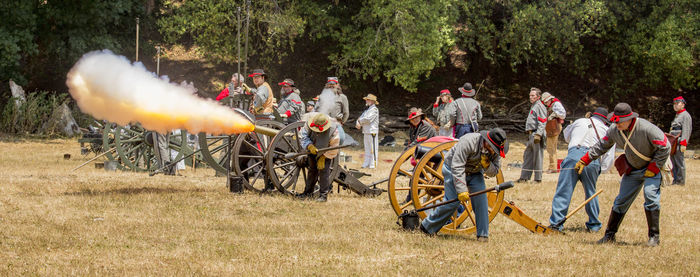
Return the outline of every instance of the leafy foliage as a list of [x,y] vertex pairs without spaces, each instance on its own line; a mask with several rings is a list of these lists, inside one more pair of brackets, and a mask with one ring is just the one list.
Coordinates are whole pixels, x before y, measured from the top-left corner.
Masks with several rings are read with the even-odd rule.
[[58,94],[54,92],[42,91],[38,91],[27,94],[27,99],[18,106],[13,98],[7,102],[2,111],[2,118],[0,121],[0,131],[8,133],[18,133],[33,134],[38,132],[42,126],[51,116],[55,108],[61,105],[67,98],[67,94]]

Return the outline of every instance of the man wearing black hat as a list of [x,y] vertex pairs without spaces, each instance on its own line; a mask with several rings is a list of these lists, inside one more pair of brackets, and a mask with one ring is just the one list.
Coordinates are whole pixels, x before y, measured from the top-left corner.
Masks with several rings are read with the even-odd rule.
[[659,128],[648,121],[638,117],[627,103],[620,103],[615,106],[613,113],[610,117],[610,121],[616,124],[616,128],[609,128],[604,137],[589,150],[577,163],[575,167],[579,174],[583,173],[584,168],[600,157],[616,144],[623,146],[624,152],[616,161],[615,165],[622,176],[619,193],[614,202],[604,236],[598,243],[615,242],[615,235],[621,222],[640,190],[643,190],[645,200],[644,207],[647,220],[649,240],[647,246],[658,246],[659,240],[660,192],[661,177],[660,170],[664,165],[669,156],[670,150],[670,145],[665,135]]
[[674,179],[672,184],[677,185],[685,185],[685,170],[684,153],[688,144],[688,141],[692,132],[692,118],[685,108],[686,102],[682,96],[676,97],[673,102],[673,107],[676,113],[676,115],[671,125],[670,134],[679,136],[676,150],[671,156],[671,161],[673,165],[673,173]]
[[[552,212],[550,218],[550,229],[559,230],[563,228],[562,223],[568,211],[573,192],[578,181],[582,183],[586,199],[590,198],[596,191],[596,185],[598,177],[602,171],[601,167],[609,168],[612,163],[614,155],[614,150],[607,151],[600,160],[594,161],[579,174],[573,167],[590,148],[601,140],[606,133],[608,129],[607,109],[600,107],[594,110],[591,115],[577,120],[565,128],[564,133],[564,137],[568,143],[568,154],[561,163],[561,168],[563,168],[560,173],[556,190],[552,203]],[[602,224],[598,218],[599,212],[598,198],[597,197],[586,204],[586,209],[589,219],[586,223],[587,230],[591,232],[596,232],[601,228]]]
[[270,86],[266,81],[266,73],[261,69],[254,69],[252,73],[248,76],[253,78],[253,81],[256,86],[256,89],[250,89],[244,83],[244,88],[251,91],[255,95],[253,105],[253,111],[256,115],[256,118],[267,119],[272,118],[272,115],[274,107],[273,104],[275,99]]
[[[488,202],[486,194],[483,194],[469,198],[469,193],[484,190],[485,186],[484,175],[492,177],[498,173],[501,162],[508,150],[508,145],[506,141],[506,132],[499,128],[464,135],[459,140],[446,154],[442,170],[444,178],[444,200],[448,201],[457,198],[463,203],[470,201],[475,215],[477,240],[484,242],[488,241],[489,220],[488,215]],[[431,235],[436,233],[444,226],[461,204],[457,201],[437,208],[420,224],[420,231]]]
[[458,139],[465,134],[479,131],[478,130],[478,120],[481,120],[482,114],[479,102],[473,99],[475,92],[471,84],[467,82],[461,87],[457,89],[462,93],[462,97],[454,101],[451,118],[455,121],[454,137]]
[[545,128],[547,120],[547,110],[544,104],[541,100],[541,90],[533,87],[530,91],[529,96],[529,100],[532,104],[530,111],[526,120],[525,130],[528,135],[528,140],[523,157],[523,164],[520,177],[516,182],[520,183],[529,181],[534,172],[534,181],[541,184],[542,176],[543,150],[544,150],[546,137]]
[[282,100],[278,104],[277,112],[284,118],[286,118],[286,123],[289,124],[301,120],[301,117],[304,113],[304,105],[299,95],[300,93],[298,89],[296,89],[294,81],[288,78],[281,82],[277,84],[281,86],[281,94]]

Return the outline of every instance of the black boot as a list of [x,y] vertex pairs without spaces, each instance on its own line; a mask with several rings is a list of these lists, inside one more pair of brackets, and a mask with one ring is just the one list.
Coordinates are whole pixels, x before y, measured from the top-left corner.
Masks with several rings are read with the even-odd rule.
[[620,224],[625,214],[618,213],[613,210],[611,211],[605,233],[603,238],[596,242],[599,244],[607,243],[611,243],[615,242],[615,235],[618,230]]
[[660,242],[659,233],[659,220],[660,210],[650,211],[645,209],[646,218],[647,218],[648,229],[648,233],[649,239],[646,245],[652,247],[658,246]]

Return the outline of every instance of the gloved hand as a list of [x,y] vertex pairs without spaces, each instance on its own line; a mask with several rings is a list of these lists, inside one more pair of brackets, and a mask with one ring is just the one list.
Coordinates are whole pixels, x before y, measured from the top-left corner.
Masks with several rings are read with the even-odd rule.
[[655,162],[651,162],[647,167],[647,169],[644,174],[644,177],[652,177],[656,176],[659,172],[660,171],[656,163]]
[[463,202],[467,202],[469,199],[469,192],[465,191],[466,192],[459,193],[458,196],[459,201]]
[[541,141],[541,135],[537,134],[535,134],[533,138],[533,140],[535,144],[539,144]]
[[481,155],[481,159],[480,163],[483,168],[485,169],[489,168],[490,164],[490,161],[487,155]]
[[326,157],[323,155],[321,155],[318,159],[316,165],[318,170],[323,170],[325,167],[325,163]]
[[318,150],[313,144],[309,144],[307,147],[307,149],[311,154],[316,155],[318,152]]
[[242,84],[243,89],[246,93],[250,93],[251,89],[250,88],[247,84],[243,83]]
[[681,144],[680,149],[681,153],[684,153],[686,150],[686,146],[682,145]]
[[576,173],[581,174],[583,170],[586,165],[583,161],[580,160],[575,164],[574,169],[578,172]]

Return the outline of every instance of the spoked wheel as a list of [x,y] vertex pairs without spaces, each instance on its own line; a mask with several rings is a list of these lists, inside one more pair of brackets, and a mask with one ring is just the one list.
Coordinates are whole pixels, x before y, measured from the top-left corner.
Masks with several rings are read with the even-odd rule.
[[[273,137],[264,134],[253,132],[241,134],[236,137],[233,146],[233,155],[231,161],[232,170],[236,176],[242,176],[244,181],[243,184],[247,189],[253,190],[261,193],[265,187],[265,183],[269,181],[269,174],[266,174],[266,164],[265,156],[268,150]],[[260,126],[267,127],[279,130],[283,128],[284,124],[276,121],[268,120],[258,120],[255,125]]]
[[[413,202],[412,200],[406,201],[411,189],[411,178],[413,173],[414,167],[412,163],[416,146],[413,146],[403,152],[397,159],[390,172],[390,177],[388,183],[388,193],[391,206],[397,215],[401,214],[405,209],[412,206]],[[439,142],[424,142],[419,145],[432,148],[440,144]]]
[[[134,124],[126,127],[118,126],[114,132],[117,151],[119,157],[124,167],[134,171],[148,171],[157,169],[158,165],[154,149],[155,132],[144,129],[140,124]],[[184,131],[176,135],[168,134],[169,141],[168,150],[175,150],[178,154],[173,158],[170,159],[173,161],[178,160],[188,153],[192,151],[187,145],[186,141],[187,133]]]
[[201,131],[198,135],[198,141],[202,160],[210,167],[215,170],[218,175],[226,176],[227,172],[226,163],[228,160],[228,156],[229,152],[227,146],[233,147],[233,143],[237,136],[217,135],[209,135]]
[[[106,123],[103,125],[102,136],[102,147],[103,151],[108,151],[115,147],[115,132],[116,124],[112,123]],[[118,153],[114,150],[109,152],[104,155],[109,161],[119,161]],[[127,169],[120,161],[117,166],[121,170],[125,170]]]
[[[442,202],[444,197],[444,177],[442,172],[442,168],[447,151],[456,144],[456,141],[443,143],[435,147],[429,151],[420,159],[412,176],[411,183],[411,194],[414,207],[418,209]],[[460,203],[466,209],[460,214],[456,211],[448,222],[440,231],[441,233],[464,234],[472,233],[476,231],[475,218],[472,207],[469,203]],[[489,216],[489,223],[498,214],[503,202],[504,194],[504,190],[499,192],[487,192]],[[504,179],[500,169],[496,176],[494,185],[503,183]],[[428,215],[426,211],[418,212],[419,217],[424,220]],[[489,187],[487,179],[487,187]]]
[[[288,125],[277,134],[273,139],[270,145],[269,151],[265,157],[268,175],[272,182],[278,190],[286,194],[296,195],[304,190],[308,174],[308,156],[305,155],[294,158],[284,156],[293,153],[304,153],[308,151],[302,148],[299,138],[301,129],[306,122],[296,122]],[[340,171],[337,169],[339,165],[337,157],[331,163],[325,165],[331,167],[331,180],[335,179]]]

